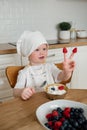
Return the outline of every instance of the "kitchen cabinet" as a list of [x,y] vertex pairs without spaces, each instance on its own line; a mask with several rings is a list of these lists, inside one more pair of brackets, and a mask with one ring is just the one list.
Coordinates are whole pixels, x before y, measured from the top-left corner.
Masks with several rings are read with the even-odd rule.
[[78,51],[75,57],[74,56],[76,63],[76,67],[74,71],[71,83],[72,88],[76,88],[79,89],[77,88],[83,89],[87,89],[87,46],[81,46],[77,47],[78,49]]
[[64,58],[63,57],[62,48],[58,49],[49,49],[48,53],[47,62],[55,63],[59,63],[59,62],[63,61]]
[[6,100],[10,98],[13,98],[13,93],[12,89],[9,84],[5,73],[5,70],[7,66],[16,65],[21,65],[21,60],[20,55],[19,57],[16,53],[14,54],[10,54],[0,55],[0,101]]

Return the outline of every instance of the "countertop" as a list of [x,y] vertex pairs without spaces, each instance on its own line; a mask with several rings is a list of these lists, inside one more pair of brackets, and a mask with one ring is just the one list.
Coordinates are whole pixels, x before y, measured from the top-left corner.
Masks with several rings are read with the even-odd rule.
[[[51,101],[51,100],[47,98],[47,96],[44,92],[40,92],[35,94],[29,99],[30,100],[24,101],[19,98],[11,99],[11,100],[6,102],[0,103],[0,130],[45,130],[41,125],[37,119],[36,116],[36,109],[41,105],[44,103]],[[76,101],[87,104],[87,90],[77,89],[69,89],[68,92],[64,98],[65,100],[69,100]]]
[[16,47],[7,43],[3,43],[5,44],[0,44],[0,55],[7,54],[12,54],[17,52],[16,49]]
[[[70,40],[70,41],[66,43],[61,43],[63,42],[59,43],[58,42],[57,40],[48,40],[49,45],[49,49],[53,49],[67,47],[81,46],[83,46],[87,45],[87,37],[86,39],[82,39]],[[12,54],[17,52],[16,49],[16,45],[15,47],[14,43],[2,43],[4,44],[0,44],[0,55],[7,54]],[[13,45],[12,46],[12,44],[13,44]]]

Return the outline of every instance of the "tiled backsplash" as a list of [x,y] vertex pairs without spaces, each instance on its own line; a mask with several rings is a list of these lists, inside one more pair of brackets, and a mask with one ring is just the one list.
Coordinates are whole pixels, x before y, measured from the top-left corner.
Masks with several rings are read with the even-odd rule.
[[[16,42],[19,37],[21,33],[25,30],[39,30],[44,34],[47,39],[55,39],[57,34],[56,29],[55,27],[58,22],[66,20],[66,21],[70,21],[75,20],[78,26],[79,29],[79,27],[86,28],[87,30],[87,19],[85,11],[86,13],[87,11],[87,1],[85,0],[43,0],[45,1],[39,0],[0,0],[0,43],[11,42]],[[79,8],[81,5],[81,9]],[[72,7],[71,5],[72,3]]]

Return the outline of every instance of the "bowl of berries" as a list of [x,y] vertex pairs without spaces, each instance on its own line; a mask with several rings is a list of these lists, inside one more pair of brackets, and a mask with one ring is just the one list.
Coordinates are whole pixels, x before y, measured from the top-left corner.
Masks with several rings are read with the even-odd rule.
[[49,99],[55,100],[56,99],[63,99],[67,93],[68,91],[68,87],[63,84],[50,84],[45,87],[45,91]]
[[46,103],[43,104],[37,108],[36,113],[37,118],[43,127],[47,130],[87,130],[87,105],[79,102],[69,100],[59,99],[61,100],[56,100],[50,101]]

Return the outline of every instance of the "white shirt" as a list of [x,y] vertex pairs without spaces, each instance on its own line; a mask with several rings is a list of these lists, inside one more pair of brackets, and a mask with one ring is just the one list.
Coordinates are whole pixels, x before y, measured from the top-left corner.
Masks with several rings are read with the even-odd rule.
[[58,74],[59,74],[61,70],[58,69],[55,65],[56,64],[50,63],[47,63],[43,64],[35,66],[30,66],[30,65],[25,67],[24,69],[20,70],[18,75],[17,82],[15,86],[15,88],[20,88],[29,87],[33,87],[38,91],[42,89],[43,89],[43,87],[39,87],[44,83],[42,82],[46,81],[46,84],[45,85],[49,84],[58,83],[59,81],[57,80]]

